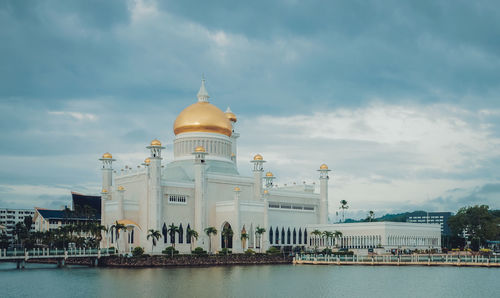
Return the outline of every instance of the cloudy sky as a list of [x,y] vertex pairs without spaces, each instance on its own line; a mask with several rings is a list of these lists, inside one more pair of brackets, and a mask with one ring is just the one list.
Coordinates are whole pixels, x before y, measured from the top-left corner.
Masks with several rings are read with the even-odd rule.
[[249,159],[258,152],[267,160],[266,167],[278,177],[278,184],[312,182],[318,179],[316,169],[325,161],[333,171],[330,190],[330,214],[335,212],[341,199],[349,201],[349,217],[362,217],[371,209],[379,216],[385,213],[423,209],[431,211],[456,211],[460,206],[480,204],[500,209],[500,5],[495,1],[255,1],[121,1],[8,1],[0,1],[0,207],[59,207],[70,202],[70,190],[94,194],[100,191],[99,156],[108,150],[118,159],[117,168],[138,164],[148,155],[145,147],[151,139],[157,137],[167,144],[167,161],[172,158],[173,120],[182,109],[195,101],[202,73],[206,76],[211,102],[223,109],[229,106],[238,115],[240,173],[250,175]]

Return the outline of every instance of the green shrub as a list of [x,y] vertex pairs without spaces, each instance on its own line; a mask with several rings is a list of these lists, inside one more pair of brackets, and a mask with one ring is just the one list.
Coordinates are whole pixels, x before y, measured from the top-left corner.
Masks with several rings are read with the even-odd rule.
[[335,252],[332,254],[337,255],[352,255],[355,253],[352,251],[337,251],[339,252]]
[[179,253],[179,251],[174,249],[174,248],[170,246],[171,247],[167,247],[164,251],[163,249],[162,254],[164,254],[170,256],[171,256],[173,251],[173,255],[175,255]]
[[326,248],[322,250],[321,253],[324,254],[328,255],[332,254],[332,250],[328,248]]
[[204,249],[200,247],[196,247],[192,252],[192,254],[197,255],[207,255],[207,251],[203,250]]
[[139,257],[143,256],[144,252],[144,249],[141,247],[135,247],[132,251],[133,258],[134,257]]
[[246,255],[251,255],[256,254],[254,253],[256,252],[251,249],[247,249],[245,252]]
[[225,255],[230,254],[233,252],[227,248],[224,248],[220,250],[219,253],[219,254],[223,254]]
[[275,247],[271,247],[265,252],[268,254],[279,254],[281,253],[280,249],[279,249]]

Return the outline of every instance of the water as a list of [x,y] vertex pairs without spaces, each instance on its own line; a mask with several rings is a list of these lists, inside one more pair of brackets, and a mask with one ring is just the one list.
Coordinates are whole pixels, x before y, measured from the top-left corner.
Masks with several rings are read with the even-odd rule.
[[500,268],[419,267],[363,266],[273,265],[194,268],[166,268],[130,269],[73,267],[58,269],[54,265],[28,264],[25,270],[17,270],[14,263],[0,263],[0,297],[182,297],[500,297]]

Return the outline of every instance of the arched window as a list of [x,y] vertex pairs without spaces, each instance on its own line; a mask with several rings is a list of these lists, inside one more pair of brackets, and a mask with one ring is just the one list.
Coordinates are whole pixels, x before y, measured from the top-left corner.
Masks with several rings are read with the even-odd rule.
[[272,227],[270,227],[269,232],[269,243],[272,244],[273,242],[273,231]]
[[111,243],[114,243],[114,231],[112,228],[111,233]]
[[294,227],[293,232],[293,244],[296,244],[296,239],[297,241],[296,237],[297,238],[296,230]]
[[285,244],[285,231],[283,226],[281,233],[281,244]]
[[303,243],[306,244],[307,244],[307,230],[305,227],[304,232],[304,239]]
[[190,229],[191,230],[189,222],[186,230],[187,234],[186,232],[186,242],[187,244],[191,243],[191,238],[189,234]]
[[291,233],[290,228],[288,228],[287,233],[287,244],[290,244],[291,242]]
[[179,228],[178,237],[178,241],[179,243],[183,243],[183,230],[182,223],[180,223]]
[[162,228],[162,232],[163,238],[164,243],[167,243],[168,239],[168,229],[166,225],[166,224],[165,222]]
[[226,222],[223,227],[221,233],[221,247],[224,248],[233,248],[232,242],[234,233],[230,224]]
[[277,227],[275,231],[275,244],[279,244],[279,228]]
[[302,244],[302,231],[300,227],[299,230],[298,234],[299,234],[298,240],[298,244]]
[[[170,233],[170,243],[176,244],[175,243],[175,233]],[[173,222],[172,225],[174,225]]]

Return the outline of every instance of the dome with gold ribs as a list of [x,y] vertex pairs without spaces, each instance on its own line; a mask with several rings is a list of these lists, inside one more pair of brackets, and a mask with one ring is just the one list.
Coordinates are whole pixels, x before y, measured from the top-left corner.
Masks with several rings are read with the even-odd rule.
[[204,79],[198,94],[198,102],[191,105],[186,108],[179,114],[174,123],[174,134],[177,135],[182,133],[195,132],[205,132],[216,133],[231,136],[232,132],[232,124],[224,112],[207,101],[209,97],[204,84]]

